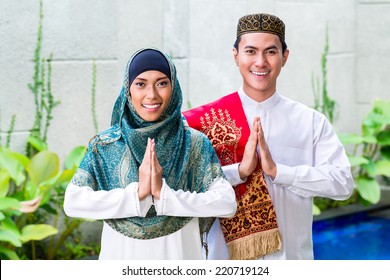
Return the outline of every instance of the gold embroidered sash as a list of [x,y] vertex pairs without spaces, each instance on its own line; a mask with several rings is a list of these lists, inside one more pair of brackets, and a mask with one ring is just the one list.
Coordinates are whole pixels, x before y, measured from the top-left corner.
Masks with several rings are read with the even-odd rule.
[[[276,251],[281,249],[281,239],[279,231],[275,212],[272,203],[260,165],[258,165],[254,172],[248,177],[245,183],[235,186],[234,187],[237,203],[237,210],[234,218],[221,218],[220,220],[222,229],[229,251],[231,259],[256,259],[262,256]],[[236,92],[211,103],[190,110],[183,113],[190,127],[197,129],[207,135],[219,157],[222,166],[241,162],[244,152],[246,144],[250,134],[250,129],[244,113],[238,93]]]

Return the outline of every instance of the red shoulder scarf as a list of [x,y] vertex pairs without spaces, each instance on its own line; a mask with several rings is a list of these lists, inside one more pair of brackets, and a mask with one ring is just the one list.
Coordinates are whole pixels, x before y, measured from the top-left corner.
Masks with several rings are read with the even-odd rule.
[[[231,259],[256,259],[266,254],[280,250],[281,246],[281,239],[277,223],[276,216],[260,165],[258,165],[254,172],[248,177],[245,183],[233,187],[236,193],[237,207],[237,212],[233,218],[221,218],[220,222],[229,251]],[[192,127],[206,134],[212,143],[213,147],[218,155],[222,166],[229,165],[241,162],[244,152],[246,144],[250,134],[250,130],[238,93],[235,92],[213,102],[187,111],[183,113],[190,127]]]

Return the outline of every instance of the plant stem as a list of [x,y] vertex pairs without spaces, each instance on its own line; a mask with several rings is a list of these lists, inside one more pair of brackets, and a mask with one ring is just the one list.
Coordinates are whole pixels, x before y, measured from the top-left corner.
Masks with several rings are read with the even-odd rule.
[[93,123],[96,135],[98,132],[98,125],[96,111],[96,75],[97,73],[96,62],[97,61],[93,60],[92,79],[92,99],[91,106],[93,121]]

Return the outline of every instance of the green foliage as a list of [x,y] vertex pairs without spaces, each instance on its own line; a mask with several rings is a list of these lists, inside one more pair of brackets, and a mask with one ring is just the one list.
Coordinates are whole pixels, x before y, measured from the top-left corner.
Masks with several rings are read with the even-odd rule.
[[[30,135],[45,142],[47,141],[47,134],[52,118],[52,109],[60,103],[54,99],[51,87],[51,79],[52,71],[51,67],[52,55],[47,59],[43,58],[41,60],[42,36],[43,27],[42,23],[43,17],[43,7],[42,0],[40,0],[40,9],[37,42],[34,55],[34,67],[33,82],[27,86],[34,95],[35,109],[35,120]],[[27,145],[26,150],[27,155],[33,155],[36,151],[33,146]]]
[[74,242],[66,242],[65,245],[66,249],[67,249],[62,257],[64,259],[82,259],[93,258],[96,256],[96,252],[100,252],[100,244],[89,244],[85,245],[81,244],[81,240],[75,239]]
[[98,125],[96,111],[96,74],[97,72],[96,67],[96,63],[94,59],[93,63],[92,76],[92,87],[91,96],[92,98],[91,107],[93,122],[94,127],[96,135],[98,132]]
[[320,89],[320,82],[318,76],[316,79],[312,74],[312,85],[314,97],[314,109],[323,113],[332,124],[335,118],[335,112],[336,102],[328,96],[327,81],[327,58],[329,51],[329,44],[328,27],[326,27],[326,37],[324,50],[321,56],[321,64],[322,82],[322,86]]
[[75,172],[85,153],[85,147],[81,146],[74,148],[65,159],[63,168],[57,154],[48,150],[47,139],[48,128],[52,119],[52,109],[60,103],[54,100],[51,88],[51,65],[52,55],[47,59],[41,59],[42,30],[43,8],[40,0],[40,14],[38,28],[38,36],[34,59],[34,70],[33,83],[28,85],[34,96],[36,112],[35,121],[26,145],[26,155],[13,151],[9,149],[16,116],[12,117],[4,147],[0,137],[0,259],[60,259],[67,256],[74,258],[81,258],[83,254],[96,254],[98,248],[91,246],[89,251],[81,245],[77,248],[77,254],[74,253],[76,249],[71,249],[69,245],[72,241],[76,247],[75,239],[79,241],[77,229],[86,220],[80,219],[71,219],[65,216],[63,209],[63,202],[66,187]]
[[6,144],[4,145],[7,147],[9,147],[11,140],[11,136],[13,132],[15,126],[16,116],[17,115],[13,115],[11,119],[11,124],[10,122],[9,130],[7,132]]
[[[65,188],[75,172],[86,148],[76,147],[65,160],[70,168],[61,170],[58,155],[48,150],[40,150],[33,156],[29,158],[21,154],[0,146],[0,255],[1,259],[53,259],[56,251],[62,244],[66,237],[70,235],[69,229],[67,234],[49,246],[42,241],[59,233],[55,221],[63,214],[62,205]],[[39,139],[29,138],[37,143]],[[48,224],[49,220],[54,224]],[[40,251],[36,250],[39,246]]]
[[348,154],[352,168],[353,175],[355,179],[356,187],[356,200],[366,205],[379,203],[380,197],[380,180],[388,180],[390,177],[390,100],[375,100],[372,109],[362,121],[361,134],[344,134],[339,136],[344,145],[353,145],[352,152]]

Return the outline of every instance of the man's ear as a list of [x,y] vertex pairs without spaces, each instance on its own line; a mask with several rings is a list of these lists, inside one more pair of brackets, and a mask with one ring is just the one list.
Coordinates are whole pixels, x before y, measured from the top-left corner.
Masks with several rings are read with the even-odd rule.
[[283,56],[282,60],[283,58],[282,67],[286,64],[286,63],[288,59],[289,53],[289,49],[286,49],[283,55]]
[[238,54],[238,52],[236,48],[233,48],[233,54],[235,62],[237,66],[239,65]]

